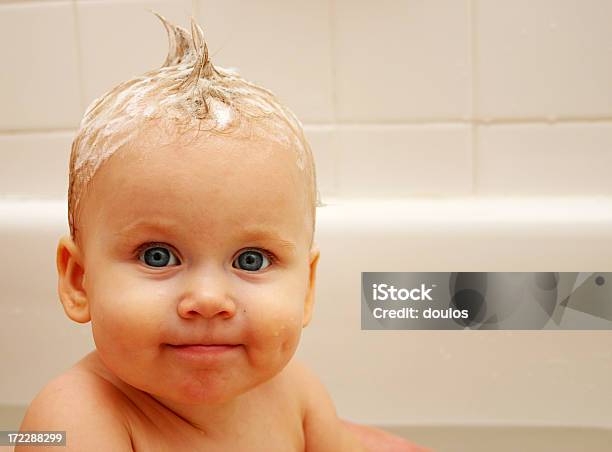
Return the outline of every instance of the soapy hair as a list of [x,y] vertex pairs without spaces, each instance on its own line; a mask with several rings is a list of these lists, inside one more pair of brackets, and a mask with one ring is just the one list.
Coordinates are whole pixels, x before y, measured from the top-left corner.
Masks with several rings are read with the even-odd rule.
[[205,131],[218,134],[236,134],[248,137],[256,135],[279,143],[296,153],[296,165],[305,173],[307,197],[310,203],[314,229],[315,207],[321,205],[316,179],[313,157],[300,122],[294,114],[277,100],[272,92],[242,78],[236,71],[215,66],[210,61],[202,30],[195,20],[191,18],[191,35],[183,28],[172,24],[158,13],[153,12],[167,29],[169,48],[166,60],[160,68],[119,84],[89,104],[72,145],[69,170],[68,215],[71,237],[76,238],[81,201],[100,165],[125,145],[135,140],[145,127],[155,121],[157,126],[171,131],[168,136],[179,136],[190,131]]

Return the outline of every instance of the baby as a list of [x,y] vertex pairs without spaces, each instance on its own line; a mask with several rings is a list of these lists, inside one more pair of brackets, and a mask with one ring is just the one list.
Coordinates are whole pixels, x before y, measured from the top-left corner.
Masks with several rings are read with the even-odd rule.
[[365,451],[368,444],[375,450],[422,450],[384,432],[339,420],[329,395],[314,374],[293,358],[302,330],[311,321],[319,250],[313,241],[317,198],[314,161],[298,119],[266,90],[240,78],[235,72],[211,65],[201,28],[192,21],[191,35],[158,15],[168,32],[171,47],[163,67],[116,86],[89,106],[72,147],[68,201],[70,236],[61,237],[57,250],[58,292],[67,316],[78,323],[90,322],[96,349],[45,387],[31,403],[20,430],[67,430],[67,451]]

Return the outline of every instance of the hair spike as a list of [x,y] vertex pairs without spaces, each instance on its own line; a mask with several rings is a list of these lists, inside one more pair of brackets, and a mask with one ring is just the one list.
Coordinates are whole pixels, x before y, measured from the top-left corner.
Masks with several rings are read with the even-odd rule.
[[158,17],[164,26],[167,32],[169,44],[168,54],[164,62],[161,67],[168,67],[186,63],[190,60],[195,50],[193,42],[189,35],[188,31],[181,27],[170,23],[164,16],[151,9],[149,11]]

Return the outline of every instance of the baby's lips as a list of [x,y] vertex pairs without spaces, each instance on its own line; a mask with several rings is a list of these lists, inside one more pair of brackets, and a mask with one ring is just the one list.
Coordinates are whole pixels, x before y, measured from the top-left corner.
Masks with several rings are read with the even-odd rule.
[[172,345],[170,346],[177,348],[190,348],[188,347],[197,348],[203,348],[205,347],[210,349],[219,348],[229,348],[236,347],[240,344],[224,344],[221,343],[217,344],[190,344]]
[[184,341],[174,341],[166,344],[175,347],[198,346],[236,346],[241,344],[235,341],[227,340],[188,340]]

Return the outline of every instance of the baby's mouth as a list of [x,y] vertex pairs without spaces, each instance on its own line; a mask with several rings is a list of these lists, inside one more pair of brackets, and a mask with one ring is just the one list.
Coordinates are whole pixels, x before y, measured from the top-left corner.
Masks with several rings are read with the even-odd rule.
[[192,349],[214,350],[229,349],[240,346],[237,344],[179,344],[181,345],[166,344],[173,348],[181,349],[194,348]]
[[166,344],[169,351],[180,359],[200,363],[205,362],[209,363],[218,362],[224,362],[226,358],[232,357],[241,346],[240,344],[220,344]]

